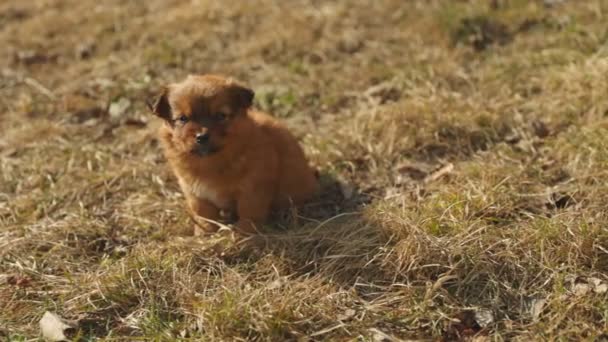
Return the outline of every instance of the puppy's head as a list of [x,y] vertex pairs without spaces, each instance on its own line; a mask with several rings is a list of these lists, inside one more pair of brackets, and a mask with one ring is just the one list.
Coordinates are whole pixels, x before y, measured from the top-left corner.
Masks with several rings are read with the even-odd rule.
[[203,157],[219,152],[230,141],[231,127],[241,118],[246,116],[247,110],[251,106],[254,95],[253,91],[229,79],[220,76],[210,75],[190,75],[183,82],[167,85],[149,108],[154,114],[166,121],[172,132],[172,145],[181,152],[194,154]]

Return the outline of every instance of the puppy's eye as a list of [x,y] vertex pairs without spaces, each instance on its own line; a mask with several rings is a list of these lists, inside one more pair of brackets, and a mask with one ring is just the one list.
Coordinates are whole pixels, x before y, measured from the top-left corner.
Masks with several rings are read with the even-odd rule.
[[185,123],[189,121],[189,118],[187,116],[183,115],[180,115],[182,116],[178,117],[177,121],[182,122],[180,123]]
[[227,119],[227,115],[225,113],[219,112],[217,113],[215,113],[214,118],[218,121],[223,121]]

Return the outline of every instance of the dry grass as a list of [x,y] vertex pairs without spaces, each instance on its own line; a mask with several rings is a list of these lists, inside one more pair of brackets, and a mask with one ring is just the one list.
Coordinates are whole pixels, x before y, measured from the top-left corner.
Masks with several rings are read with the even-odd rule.
[[[18,341],[38,337],[38,321],[46,310],[79,322],[74,339],[97,340],[153,339],[254,340],[397,340],[603,340],[608,332],[608,298],[604,287],[608,280],[608,30],[608,1],[567,1],[547,8],[542,1],[376,1],[354,2],[288,1],[118,1],[4,1],[0,6],[0,72],[0,337]],[[154,135],[156,122],[146,113],[144,101],[161,85],[193,72],[217,72],[233,75],[252,85],[257,91],[257,105],[284,119],[301,139],[308,153],[324,175],[325,194],[308,208],[278,216],[261,237],[240,243],[225,234],[201,240],[176,236],[191,224],[182,206],[183,198],[159,151]],[[121,101],[127,109],[115,110]]]

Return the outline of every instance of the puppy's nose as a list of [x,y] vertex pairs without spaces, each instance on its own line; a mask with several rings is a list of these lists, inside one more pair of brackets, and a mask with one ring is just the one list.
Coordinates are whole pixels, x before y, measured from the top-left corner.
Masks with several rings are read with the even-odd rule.
[[208,143],[210,136],[208,132],[204,133],[198,133],[196,136],[196,142],[199,144],[204,144]]

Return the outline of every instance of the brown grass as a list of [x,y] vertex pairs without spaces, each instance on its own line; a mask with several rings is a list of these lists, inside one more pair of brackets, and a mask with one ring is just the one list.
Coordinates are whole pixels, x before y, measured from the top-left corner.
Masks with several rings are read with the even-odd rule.
[[[0,66],[0,337],[20,341],[38,337],[38,321],[47,310],[79,322],[72,336],[82,340],[176,340],[409,340],[603,340],[608,332],[608,298],[604,287],[608,280],[608,80],[608,1],[567,1],[548,7],[541,1],[371,1],[367,2],[273,1],[34,1],[4,1],[0,6]],[[227,73],[255,88],[257,105],[284,119],[302,141],[309,156],[323,173],[324,196],[306,208],[277,216],[264,235],[243,243],[223,234],[204,239],[176,237],[175,233],[191,225],[177,186],[160,153],[154,133],[157,122],[145,111],[145,100],[163,84],[195,72]]]

